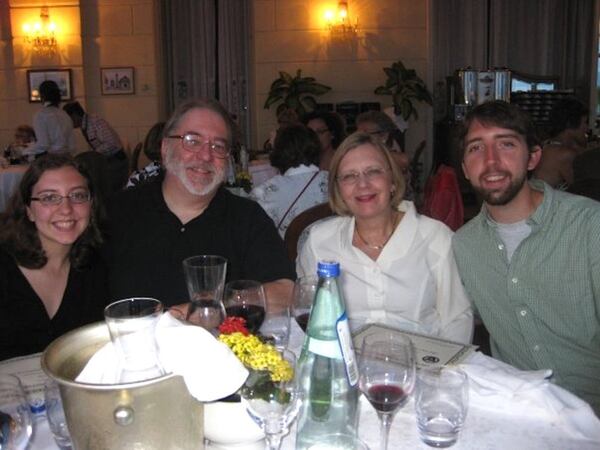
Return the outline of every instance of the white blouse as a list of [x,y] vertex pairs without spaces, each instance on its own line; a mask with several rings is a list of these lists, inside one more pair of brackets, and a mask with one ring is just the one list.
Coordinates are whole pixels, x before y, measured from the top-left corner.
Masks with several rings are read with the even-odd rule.
[[404,200],[397,209],[406,213],[375,262],[352,244],[355,222],[354,217],[334,217],[325,219],[314,224],[308,229],[308,235],[299,253],[297,264],[298,276],[315,274],[318,260],[335,260],[341,263],[341,285],[349,318],[353,329],[365,323],[381,323],[407,330],[440,337],[450,340],[468,343],[472,340],[473,324],[472,309],[461,282],[451,248],[452,231],[441,222],[418,214],[412,202]]
[[[290,223],[297,215],[313,206],[326,202],[328,197],[328,171],[320,171],[315,165],[306,166],[301,164],[300,166],[288,169],[284,175],[278,175],[266,181],[253,189],[250,196],[259,203],[271,218],[276,226],[283,220],[278,230],[282,239]],[[316,176],[285,217],[284,216],[296,198],[315,174]]]

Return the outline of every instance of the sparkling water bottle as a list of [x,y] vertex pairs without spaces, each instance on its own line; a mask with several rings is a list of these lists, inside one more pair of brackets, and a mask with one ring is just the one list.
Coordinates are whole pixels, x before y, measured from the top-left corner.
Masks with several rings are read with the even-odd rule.
[[323,436],[338,433],[356,435],[357,428],[359,391],[357,387],[358,373],[343,297],[337,281],[340,273],[340,267],[338,262],[320,261],[318,265],[318,274],[319,278],[317,291],[307,328],[307,333],[298,365],[303,401],[298,418],[296,444],[296,449],[309,449],[320,442]]

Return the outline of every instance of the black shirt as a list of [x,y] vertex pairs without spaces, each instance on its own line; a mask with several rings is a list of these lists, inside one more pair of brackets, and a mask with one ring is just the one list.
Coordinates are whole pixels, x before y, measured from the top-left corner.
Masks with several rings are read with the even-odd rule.
[[54,317],[50,319],[43,303],[18,267],[13,257],[0,248],[0,360],[43,351],[48,344],[64,333],[89,323],[103,320],[103,309],[109,301],[106,266],[99,258],[93,258],[92,264],[87,268],[80,270],[71,268],[62,301]]
[[295,268],[289,260],[283,243],[272,221],[256,202],[233,195],[221,187],[204,212],[184,225],[167,207],[162,194],[162,176],[147,183],[119,193],[109,201],[109,233],[107,250],[111,294],[114,300],[136,296],[147,296],[157,298],[167,306],[188,302],[189,298],[183,274],[182,260],[190,256],[207,254],[220,255],[228,260],[226,280],[247,279],[266,282],[282,279],[295,279]]

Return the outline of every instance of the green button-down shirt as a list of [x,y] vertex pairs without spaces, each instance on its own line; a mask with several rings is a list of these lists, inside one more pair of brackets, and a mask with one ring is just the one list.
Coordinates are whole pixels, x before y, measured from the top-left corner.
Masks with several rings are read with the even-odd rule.
[[478,216],[461,228],[454,236],[453,247],[460,273],[468,295],[475,305],[491,337],[492,352],[495,357],[522,369],[553,369],[555,382],[589,402],[600,416],[600,202],[554,190],[542,182],[532,180],[531,187],[544,192],[543,202],[526,222],[532,227],[531,234],[522,241],[509,261],[506,254],[505,247],[484,207]]

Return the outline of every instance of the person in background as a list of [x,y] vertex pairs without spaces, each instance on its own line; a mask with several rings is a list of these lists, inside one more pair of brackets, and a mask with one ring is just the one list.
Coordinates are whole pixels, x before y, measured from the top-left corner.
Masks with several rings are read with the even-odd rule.
[[569,98],[558,101],[554,104],[550,113],[550,139],[544,142],[540,161],[533,172],[533,176],[544,181],[554,188],[565,190],[573,183],[573,162],[576,156],[585,150],[587,146],[587,135],[589,110],[585,105],[575,98]]
[[23,177],[6,211],[0,218],[0,360],[43,351],[51,341],[74,328],[103,319],[103,308],[109,302],[106,267],[96,252],[102,240],[98,227],[99,209],[91,179],[68,155],[48,155],[34,160]]
[[410,172],[409,170],[410,160],[403,147],[403,137],[402,133],[391,118],[385,112],[372,110],[361,113],[357,116],[356,121],[357,130],[372,135],[381,141],[392,153],[393,158],[405,178],[407,191],[405,194],[409,199],[411,195],[410,184]]
[[345,125],[343,119],[337,114],[332,112],[318,111],[313,111],[303,116],[302,121],[305,125],[316,133],[319,139],[321,147],[321,152],[319,160],[319,169],[328,171],[335,150],[346,136],[345,129]]
[[126,186],[128,188],[133,187],[150,179],[159,175],[163,169],[161,153],[162,134],[166,122],[158,122],[149,130],[144,140],[143,147],[143,151],[145,155],[150,161],[145,167],[132,173],[130,176]]
[[298,124],[289,126],[279,130],[274,142],[274,148],[270,155],[270,161],[272,166],[279,170],[280,174],[266,181],[253,189],[250,196],[260,204],[274,222],[282,239],[290,222],[299,214],[309,208],[327,201],[327,183],[328,171],[319,170],[318,164],[321,147],[316,133],[303,125]]
[[515,106],[501,101],[493,101],[477,106],[467,114],[462,131],[459,135],[463,150],[462,165],[464,173],[474,189],[483,199],[482,212],[454,234],[453,246],[459,270],[466,290],[490,334],[492,355],[520,369],[529,370],[553,369],[553,381],[589,402],[599,415],[600,411],[600,247],[600,204],[590,199],[555,190],[540,180],[527,180],[528,172],[536,168],[542,153],[531,118]]
[[35,132],[36,140],[33,144],[31,144],[22,152],[24,156],[32,158],[38,157],[46,153],[72,153],[75,149],[75,141],[73,131],[73,123],[67,114],[59,108],[61,97],[61,93],[57,84],[51,80],[46,80],[39,85],[39,94],[43,107],[33,116],[33,128]]
[[13,142],[6,147],[4,151],[4,155],[0,157],[0,167],[4,167],[10,164],[18,164],[22,162],[22,155],[24,150],[31,144],[36,141],[34,129],[28,125],[19,125],[15,131]]
[[158,298],[168,307],[188,302],[189,298],[181,263],[186,257],[204,254],[220,255],[228,260],[227,280],[252,279],[264,283],[268,300],[289,301],[295,276],[282,241],[269,217],[256,202],[232,194],[222,186],[228,170],[230,150],[236,143],[235,125],[226,110],[216,100],[200,99],[184,103],[176,109],[164,127],[161,151],[165,172],[138,187],[118,192],[108,204],[109,226],[106,253],[109,264],[110,289],[114,299],[135,296],[148,296]]
[[115,191],[122,189],[127,181],[129,169],[127,156],[124,151],[120,138],[116,132],[107,121],[96,115],[86,113],[81,105],[77,101],[68,103],[63,106],[63,110],[68,114],[72,121],[74,128],[79,128],[92,151],[96,152],[105,157],[108,164],[108,175],[110,190]]
[[322,220],[309,227],[297,260],[297,276],[314,275],[318,260],[339,260],[342,270],[342,288],[351,325],[354,329],[365,323],[378,322],[402,329],[418,332],[464,343],[471,342],[473,330],[472,310],[462,286],[451,249],[451,231],[443,223],[418,214],[413,203],[403,199],[405,182],[389,150],[377,137],[359,131],[345,139],[335,153],[329,175],[329,200],[332,210],[340,216]]

